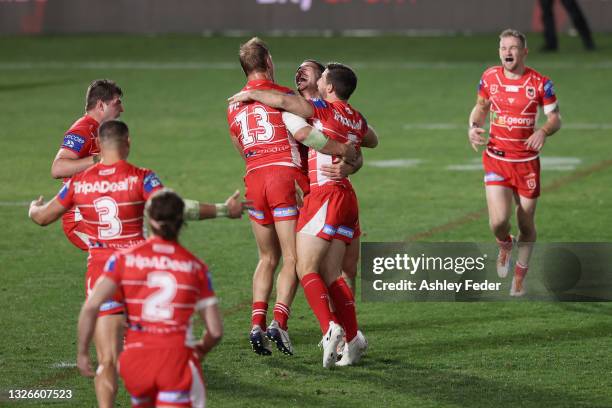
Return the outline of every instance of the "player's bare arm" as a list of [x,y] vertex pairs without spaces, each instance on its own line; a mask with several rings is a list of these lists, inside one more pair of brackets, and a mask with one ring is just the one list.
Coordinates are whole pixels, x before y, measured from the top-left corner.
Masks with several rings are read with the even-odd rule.
[[552,111],[546,114],[547,120],[545,124],[534,132],[525,142],[526,146],[534,150],[541,150],[545,143],[547,138],[551,136],[558,131],[561,127],[561,119],[560,115],[559,106],[557,105]]
[[100,307],[105,300],[111,298],[117,287],[115,283],[110,278],[100,278],[96,284],[92,292],[83,306],[80,313],[78,324],[77,366],[81,375],[92,378],[95,374],[92,368],[89,356],[89,347],[94,333],[97,316]]
[[221,217],[225,217],[234,219],[241,218],[243,213],[252,207],[252,202],[248,200],[240,200],[240,191],[236,190],[233,194],[228,197],[224,203],[203,203],[193,200],[185,199],[185,218],[188,220],[201,220]]
[[215,304],[206,307],[206,308],[200,311],[200,315],[205,323],[206,331],[202,339],[196,344],[195,349],[198,356],[201,359],[215,346],[220,342],[223,335],[223,327],[221,315],[217,304]]
[[321,174],[326,177],[333,180],[341,180],[346,177],[359,171],[363,165],[363,156],[361,152],[362,151],[358,151],[357,159],[352,163],[348,163],[343,160],[329,165],[321,165]]
[[368,130],[366,134],[364,136],[362,140],[361,145],[362,147],[371,148],[376,148],[378,145],[379,141],[378,136],[375,130],[370,126],[368,126]]
[[246,159],[243,148],[242,147],[237,136],[232,133],[230,133],[231,140],[233,145],[236,150],[245,161]]
[[256,101],[274,108],[284,110],[290,112],[307,119],[312,117],[314,114],[314,109],[310,103],[306,99],[299,95],[284,94],[273,91],[251,90],[238,93],[228,99],[229,103]]
[[40,196],[37,200],[33,200],[30,205],[28,215],[37,224],[43,226],[47,226],[61,217],[67,210],[67,209],[58,202],[56,198],[54,198],[45,204],[43,196]]
[[485,132],[484,125],[491,106],[491,100],[478,96],[476,104],[472,110],[469,117],[469,123],[468,136],[470,144],[475,151],[478,151],[478,145],[486,145],[486,140],[483,135]]
[[82,158],[78,158],[78,155],[72,151],[60,148],[51,166],[51,173],[52,177],[57,179],[66,177],[70,177],[88,168],[99,161],[99,155],[94,155]]
[[346,161],[350,163],[354,162],[357,156],[357,152],[354,146],[350,143],[342,143],[329,138],[319,130],[309,125],[304,118],[289,112],[283,112],[283,121],[288,130],[297,141],[320,152],[325,154],[341,156]]

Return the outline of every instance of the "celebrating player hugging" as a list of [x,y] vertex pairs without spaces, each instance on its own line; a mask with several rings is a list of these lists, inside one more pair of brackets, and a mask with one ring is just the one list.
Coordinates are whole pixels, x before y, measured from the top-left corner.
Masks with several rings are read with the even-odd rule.
[[[267,144],[272,136],[259,138],[273,127],[262,112],[265,106],[285,111],[282,115],[278,112],[275,117],[281,116],[285,131],[290,131],[284,137],[290,147],[298,141],[309,147],[308,168],[310,192],[306,195],[298,216],[296,245],[297,261],[297,273],[307,300],[318,320],[323,334],[323,367],[350,365],[358,362],[367,345],[364,337],[359,335],[353,293],[341,275],[346,247],[359,235],[357,197],[347,177],[328,177],[323,174],[323,166],[332,164],[341,158],[349,163],[355,161],[360,145],[375,146],[378,141],[376,134],[361,114],[347,103],[357,84],[357,77],[350,68],[342,64],[332,63],[327,66],[316,83],[320,98],[309,100],[289,92],[280,92],[252,84],[239,93],[230,98],[229,121],[236,145],[245,147],[255,145],[263,151],[272,150]],[[259,39],[255,38],[245,44],[243,48],[255,43],[266,50],[266,64],[261,67],[272,78],[272,62],[266,49]],[[260,153],[244,149],[244,156],[247,161]],[[341,359],[337,362],[337,349],[344,339]],[[255,323],[250,336],[253,344],[253,333],[260,331]],[[288,340],[285,329],[281,328],[284,340]],[[274,340],[274,333],[268,330],[267,336]],[[256,343],[252,346],[257,353],[260,344]],[[247,181],[247,199],[251,192]],[[257,201],[253,207],[258,210]],[[264,212],[265,206],[258,211]]]

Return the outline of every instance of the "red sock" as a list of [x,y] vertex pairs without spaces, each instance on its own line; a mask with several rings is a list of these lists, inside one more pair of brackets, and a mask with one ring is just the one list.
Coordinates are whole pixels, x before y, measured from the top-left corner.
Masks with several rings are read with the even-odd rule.
[[259,325],[264,331],[267,327],[266,322],[266,317],[268,306],[267,302],[263,302],[253,302],[252,307],[252,326]]
[[281,302],[277,302],[275,305],[273,310],[274,318],[279,324],[282,330],[287,330],[287,321],[289,317],[290,312],[290,308],[286,305]]
[[515,276],[520,277],[518,278],[523,279],[527,273],[528,271],[528,266],[525,266],[518,262],[517,262],[515,266]]
[[357,335],[357,329],[358,329],[354,299],[352,292],[345,280],[341,277],[332,283],[329,288],[329,292],[335,308],[335,312],[345,330],[346,337],[346,341],[349,342]]
[[305,296],[310,306],[318,320],[322,331],[325,335],[329,327],[329,322],[333,320],[332,314],[329,307],[328,300],[329,296],[324,282],[318,273],[307,273],[301,280],[301,284],[303,288]]
[[500,248],[508,250],[512,250],[513,243],[511,235],[507,235],[507,236],[504,240],[500,240],[496,238],[497,243]]

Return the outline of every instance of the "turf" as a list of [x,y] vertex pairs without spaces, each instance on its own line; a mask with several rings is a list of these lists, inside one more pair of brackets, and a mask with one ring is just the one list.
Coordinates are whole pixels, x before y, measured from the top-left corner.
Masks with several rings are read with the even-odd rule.
[[[40,194],[51,197],[60,186],[48,173],[63,132],[82,112],[84,91],[92,78],[113,77],[125,90],[123,119],[130,125],[133,144],[131,162],[155,169],[165,183],[189,198],[220,201],[242,185],[243,164],[228,140],[225,116],[226,98],[243,87],[244,78],[236,59],[240,38],[88,36],[0,37],[0,149],[4,151],[0,176],[0,205],[3,233],[0,239],[0,331],[0,389],[4,393],[0,405],[46,406],[50,403],[31,400],[13,404],[5,398],[7,389],[71,389],[73,400],[55,402],[55,406],[95,406],[95,399],[89,380],[80,377],[74,368],[61,366],[75,361],[75,323],[82,300],[85,257],[66,241],[58,224],[42,229],[28,221],[25,203]],[[612,407],[609,347],[612,307],[603,303],[504,302],[500,303],[358,303],[360,323],[371,345],[367,356],[359,366],[329,372],[321,369],[318,326],[299,293],[289,325],[297,355],[262,358],[251,353],[246,337],[250,321],[250,283],[257,256],[248,221],[217,220],[189,225],[182,241],[210,265],[225,317],[225,340],[204,362],[210,407],[266,406],[529,407]],[[359,197],[364,241],[399,241],[416,238],[427,241],[491,241],[487,225],[481,171],[448,171],[447,165],[469,164],[479,156],[469,148],[464,128],[482,70],[496,61],[496,39],[493,35],[449,38],[268,38],[281,84],[291,84],[295,67],[304,57],[343,61],[355,65],[360,83],[351,103],[363,112],[382,137],[379,149],[365,152],[365,160],[421,159],[417,167],[381,168],[366,165],[353,179]],[[551,55],[531,53],[528,63],[554,79],[566,128],[548,142],[543,156],[580,158],[577,168],[566,172],[543,169],[544,193],[537,208],[540,241],[612,241],[610,225],[611,188],[609,96],[612,82],[612,36],[597,36],[599,52],[583,52],[576,38],[562,38],[562,52]],[[129,407],[129,397],[122,388],[116,406]],[[426,124],[446,124],[446,129],[425,129]],[[533,50],[541,45],[533,34]]]

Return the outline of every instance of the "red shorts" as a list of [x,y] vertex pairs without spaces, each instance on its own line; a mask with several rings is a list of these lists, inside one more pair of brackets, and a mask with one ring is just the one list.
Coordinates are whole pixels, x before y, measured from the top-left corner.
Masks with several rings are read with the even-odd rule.
[[157,406],[161,405],[172,407],[204,407],[206,396],[205,387],[199,360],[193,355],[193,350],[183,346],[179,348],[128,348],[119,356],[119,374],[123,379],[125,387],[131,396],[132,406],[140,408]]
[[538,158],[524,162],[510,162],[490,157],[485,150],[483,153],[483,163],[485,174],[484,179],[485,185],[498,185],[510,188],[522,196],[528,198],[537,198],[540,194],[540,162]]
[[85,223],[81,221],[82,217],[79,211],[72,208],[65,213],[62,217],[62,223],[64,232],[69,241],[78,248],[84,251],[88,251],[89,245],[87,236],[84,232]]
[[260,224],[265,225],[271,224],[277,221],[294,220],[298,218],[298,210],[295,184],[298,183],[304,194],[308,193],[309,183],[306,175],[297,168],[284,166],[267,166],[253,171],[245,176],[246,199],[253,201],[253,209],[248,210],[250,219]]
[[[94,249],[90,250],[87,262],[86,285],[86,299],[94,288],[98,278],[102,275],[106,262],[115,251],[114,249],[104,248],[99,249]],[[98,317],[120,313],[124,312],[124,305],[119,291],[117,291],[113,297],[102,304],[98,313]]]
[[358,205],[357,198],[353,189],[337,186],[325,186],[314,189],[306,196],[303,207],[300,212],[297,227],[297,231],[322,238],[328,241],[335,239],[340,240],[348,244],[355,238],[359,236],[358,209]]

